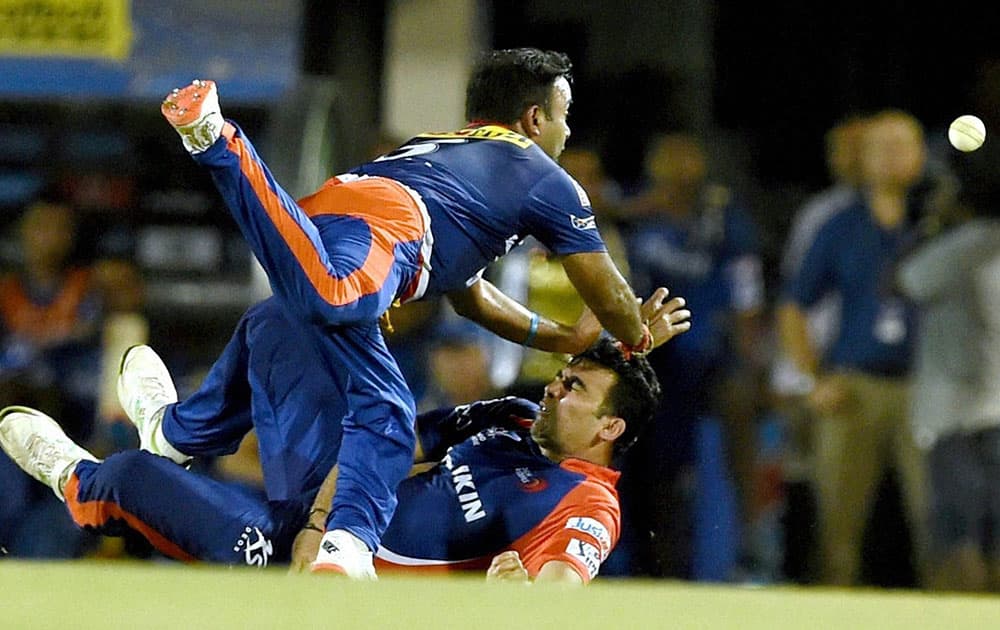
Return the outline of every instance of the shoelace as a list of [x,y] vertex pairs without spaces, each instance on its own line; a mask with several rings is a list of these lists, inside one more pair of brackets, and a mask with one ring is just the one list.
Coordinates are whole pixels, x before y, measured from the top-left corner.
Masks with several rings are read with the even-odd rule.
[[31,466],[47,476],[51,474],[54,466],[54,461],[62,456],[62,451],[56,446],[38,435],[31,435],[24,445],[29,454],[29,459]]
[[141,377],[140,382],[143,387],[147,389],[150,393],[148,397],[151,400],[157,400],[166,399],[169,397],[166,388],[163,383],[162,379],[155,377]]
[[137,416],[147,420],[146,416],[151,412],[156,411],[160,407],[168,403],[171,397],[169,396],[166,388],[161,379],[154,377],[139,377],[139,384],[138,393],[134,399],[133,405]]

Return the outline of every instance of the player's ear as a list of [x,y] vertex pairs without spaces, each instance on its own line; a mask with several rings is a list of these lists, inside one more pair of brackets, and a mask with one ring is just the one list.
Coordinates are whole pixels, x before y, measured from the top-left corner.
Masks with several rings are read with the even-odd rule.
[[541,134],[540,123],[541,119],[544,113],[538,104],[529,107],[523,112],[519,122],[525,136],[529,138],[534,138]]
[[612,442],[616,440],[624,434],[626,427],[626,423],[623,418],[616,416],[605,416],[602,418],[603,424],[598,434],[601,439],[608,442]]

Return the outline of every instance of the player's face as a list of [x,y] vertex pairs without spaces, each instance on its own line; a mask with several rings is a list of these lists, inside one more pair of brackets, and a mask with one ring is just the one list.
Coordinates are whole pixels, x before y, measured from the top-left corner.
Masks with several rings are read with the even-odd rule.
[[614,385],[616,377],[613,371],[584,361],[564,368],[546,387],[539,414],[532,426],[531,435],[541,447],[557,455],[569,457],[582,452],[598,443],[598,434],[605,423],[601,408],[610,389]]
[[570,135],[570,129],[568,123],[569,108],[572,101],[572,92],[568,81],[560,76],[554,83],[550,100],[549,114],[542,112],[538,122],[540,133],[534,140],[551,158],[557,159],[564,149],[567,140]]

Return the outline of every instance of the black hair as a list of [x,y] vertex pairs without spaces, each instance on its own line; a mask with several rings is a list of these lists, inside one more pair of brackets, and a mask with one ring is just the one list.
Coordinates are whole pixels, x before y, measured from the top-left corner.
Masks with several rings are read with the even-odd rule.
[[531,48],[495,50],[484,53],[475,64],[466,89],[466,119],[470,121],[478,120],[514,124],[530,106],[539,105],[546,114],[551,116],[551,102],[552,87],[559,77],[572,82],[572,65],[568,57],[562,53]]
[[627,361],[614,339],[602,336],[598,341],[585,351],[576,355],[571,359],[570,364],[575,365],[582,361],[587,361],[612,370],[617,376],[615,384],[610,389],[599,413],[620,417],[626,421],[626,431],[614,442],[614,455],[619,456],[634,444],[652,417],[660,401],[661,387],[658,379],[650,364],[644,356],[634,356]]

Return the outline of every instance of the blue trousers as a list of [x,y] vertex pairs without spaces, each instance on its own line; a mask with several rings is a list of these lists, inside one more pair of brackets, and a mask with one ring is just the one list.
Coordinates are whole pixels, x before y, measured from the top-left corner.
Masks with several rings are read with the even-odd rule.
[[377,178],[349,182],[332,179],[317,192],[297,203],[277,184],[249,141],[237,130],[194,158],[207,169],[239,228],[267,274],[276,297],[250,309],[199,390],[191,398],[168,407],[163,420],[164,435],[179,451],[192,455],[217,455],[233,452],[250,427],[256,427],[268,500],[297,501],[312,494],[335,462],[341,468],[327,528],[347,529],[375,550],[396,506],[395,488],[410,470],[415,442],[415,402],[378,326],[378,319],[395,299],[404,297],[418,276],[427,221],[415,197],[398,184]]
[[203,560],[234,565],[241,564],[261,567],[288,561],[295,536],[306,520],[309,505],[303,496],[301,501],[270,501],[259,492],[233,484],[227,484],[187,470],[166,458],[143,451],[131,450],[118,453],[100,463],[85,461],[79,463],[66,487],[66,504],[75,522],[86,530],[105,535],[121,535],[126,527],[139,532],[161,553],[181,561]]

